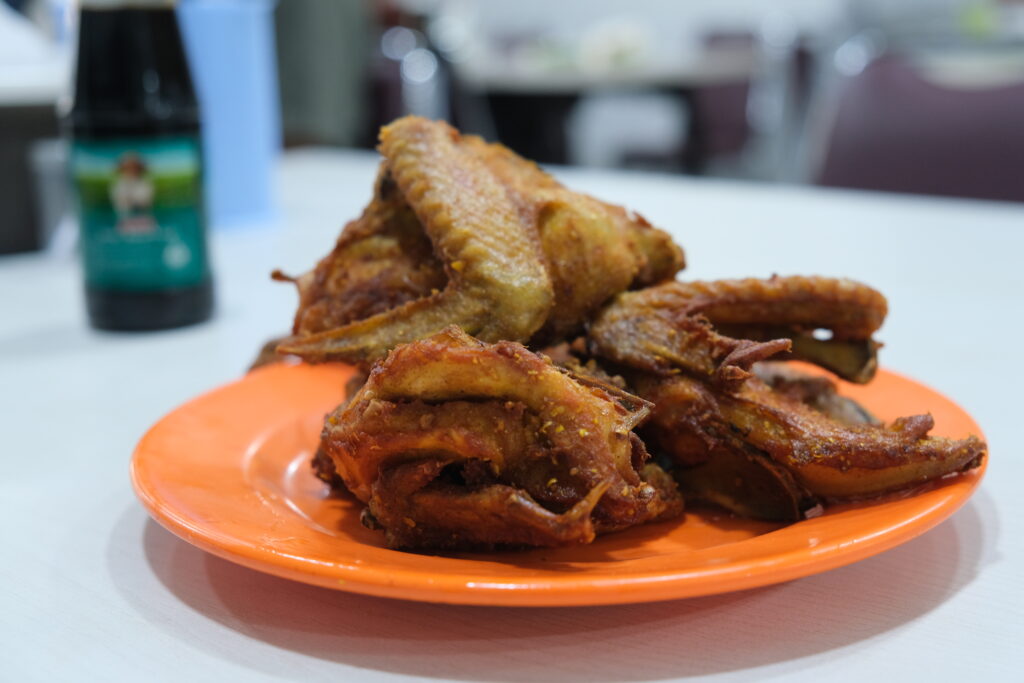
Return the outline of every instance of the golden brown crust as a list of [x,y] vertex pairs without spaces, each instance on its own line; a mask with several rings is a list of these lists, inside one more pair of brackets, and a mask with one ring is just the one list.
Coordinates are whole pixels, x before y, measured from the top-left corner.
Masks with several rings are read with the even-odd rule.
[[432,246],[414,214],[382,164],[375,186],[374,196],[360,217],[346,225],[332,251],[318,263],[314,270],[294,280],[299,290],[300,300],[293,327],[293,334],[309,335],[340,327],[394,308],[444,288],[447,282],[443,266],[433,255]]
[[487,340],[527,339],[544,323],[553,300],[550,278],[544,268],[535,231],[522,218],[503,187],[482,161],[460,145],[458,132],[446,125],[408,116],[382,129],[380,148],[393,179],[433,245],[435,254],[444,265],[448,281],[445,290],[329,331],[305,337],[296,337],[281,348],[309,360],[342,360],[365,364],[382,357],[391,347],[437,333],[451,323]]
[[880,328],[887,313],[887,300],[877,290],[850,279],[815,276],[773,276],[767,279],[751,278],[730,280],[675,282],[659,288],[657,294],[649,290],[648,305],[661,308],[685,309],[692,314],[700,313],[715,325],[788,326],[806,330],[826,328],[838,339],[867,339]]
[[382,129],[380,149],[385,158],[379,188],[393,180],[396,193],[379,192],[362,217],[347,226],[334,251],[311,273],[296,280],[301,292],[294,337],[281,347],[310,361],[338,360],[368,365],[395,345],[434,334],[448,324],[457,324],[484,341],[553,341],[579,331],[588,317],[618,292],[671,278],[683,265],[683,253],[666,234],[623,209],[568,190],[536,166],[499,145],[489,144],[474,136],[463,136],[444,123],[407,116]]
[[[592,352],[614,362],[650,372],[665,374],[681,370],[699,376],[735,381],[744,379],[751,364],[777,354],[792,352],[793,356],[818,363],[854,381],[868,381],[877,368],[875,352],[879,346],[869,337],[883,322],[886,310],[885,298],[869,287],[846,279],[797,276],[703,282],[671,282],[618,296],[594,318],[588,334]],[[820,327],[832,331],[832,340],[818,341],[811,334]],[[723,327],[725,334],[714,328]]]
[[631,368],[666,376],[682,371],[727,384],[743,380],[750,375],[748,371],[752,364],[790,348],[790,340],[777,340],[761,343],[727,337],[716,332],[705,319],[687,314],[685,309],[649,305],[650,300],[659,301],[656,291],[665,286],[622,294],[598,314],[589,326],[588,347],[591,353],[608,361]]
[[524,159],[499,144],[490,144],[472,135],[463,139],[506,186],[521,212],[537,229],[555,290],[555,305],[545,327],[538,336],[541,342],[562,339],[578,331],[581,325],[602,305],[618,292],[647,286],[670,279],[685,266],[685,255],[666,233],[650,225],[643,217],[616,206],[566,188],[532,162]]
[[[742,513],[796,521],[817,507],[818,498],[849,499],[875,495],[978,465],[987,447],[974,436],[959,441],[928,436],[933,420],[924,414],[881,425],[855,403],[838,395],[831,381],[794,375],[778,366],[764,366],[753,376],[754,365],[769,357],[808,359],[851,381],[869,382],[877,367],[877,343],[872,337],[886,318],[887,302],[878,291],[848,279],[797,276],[703,282],[672,282],[685,257],[668,235],[627,210],[569,190],[535,165],[501,146],[459,133],[446,124],[408,116],[381,130],[383,162],[374,197],[361,217],[346,226],[334,249],[313,271],[295,280],[301,295],[293,336],[278,348],[311,361],[342,360],[373,369],[366,381],[329,419],[314,465],[321,479],[346,486],[367,505],[366,519],[384,528],[391,547],[456,548],[586,543],[598,534],[681,513],[682,500],[670,476],[649,461],[645,445],[632,430],[655,412],[642,434],[677,461],[685,491]],[[558,344],[586,332],[587,338],[553,349],[564,369],[518,344]],[[610,362],[611,374],[583,355]]]
[[590,543],[596,534],[592,516],[593,507],[606,489],[604,483],[594,488],[565,512],[555,513],[541,505],[522,489],[499,483],[470,487],[438,481],[445,464],[438,460],[419,460],[384,470],[374,484],[369,513],[374,522],[383,528],[389,547],[409,549],[482,549],[535,546],[555,546]]
[[[454,327],[417,343],[398,347],[371,372],[368,380],[352,401],[329,417],[321,446],[346,484],[388,532],[388,543],[397,547],[462,547],[498,544],[558,545],[570,538],[584,543],[593,535],[680,513],[682,501],[647,464],[647,452],[630,430],[647,416],[647,404],[625,393],[579,383],[547,361],[512,342],[484,345]],[[445,497],[458,501],[459,513],[445,519],[432,502],[430,512],[418,506]],[[501,508],[496,500],[506,500],[517,511],[506,520],[483,511]],[[462,520],[482,517],[473,528],[464,528]],[[421,488],[410,489],[414,480]]]
[[793,474],[812,493],[830,499],[853,499],[867,497],[914,485],[979,465],[987,446],[975,436],[959,440],[928,436],[934,422],[928,414],[901,418],[886,426],[839,421],[782,392],[775,391],[755,376],[730,392],[682,375],[670,378],[635,377],[632,386],[640,395],[656,404],[647,433],[652,443],[690,466],[705,461],[717,443],[738,436],[743,443],[766,454]]
[[753,369],[755,375],[776,392],[799,402],[839,422],[853,425],[862,424],[881,425],[881,421],[863,406],[851,398],[840,395],[836,383],[827,377],[819,375],[811,375],[794,369],[789,363],[779,362],[763,362],[755,365]]

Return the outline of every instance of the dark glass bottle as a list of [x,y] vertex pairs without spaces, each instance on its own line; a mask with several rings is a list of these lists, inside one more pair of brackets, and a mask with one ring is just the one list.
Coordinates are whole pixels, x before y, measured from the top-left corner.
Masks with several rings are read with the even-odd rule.
[[145,330],[182,326],[205,320],[211,315],[213,295],[207,252],[206,223],[203,197],[199,110],[172,2],[164,1],[101,2],[82,0],[73,106],[67,118],[72,140],[70,164],[78,201],[87,306],[91,325],[102,329]]

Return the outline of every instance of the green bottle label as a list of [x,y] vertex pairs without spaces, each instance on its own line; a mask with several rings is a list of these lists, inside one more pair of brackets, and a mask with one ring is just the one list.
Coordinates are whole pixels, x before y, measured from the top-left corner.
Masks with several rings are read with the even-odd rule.
[[71,172],[78,197],[82,247],[87,285],[99,288],[134,291],[164,290],[198,285],[208,276],[199,139],[192,135],[157,139],[128,139],[104,141],[75,141],[71,156]]

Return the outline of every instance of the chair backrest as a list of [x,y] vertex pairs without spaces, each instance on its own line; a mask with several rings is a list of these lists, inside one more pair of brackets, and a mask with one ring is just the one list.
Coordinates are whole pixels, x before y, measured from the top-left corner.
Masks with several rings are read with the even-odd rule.
[[1016,83],[981,87],[940,85],[924,75],[910,58],[896,54],[885,54],[869,62],[858,74],[840,77],[829,132],[825,134],[821,162],[813,181],[822,185],[915,193],[1024,201],[1024,79]]

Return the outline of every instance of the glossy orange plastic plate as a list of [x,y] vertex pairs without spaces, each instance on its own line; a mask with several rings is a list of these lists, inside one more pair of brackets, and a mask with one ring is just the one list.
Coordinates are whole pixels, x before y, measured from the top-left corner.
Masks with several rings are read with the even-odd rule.
[[[446,603],[529,606],[586,605],[655,601],[724,592],[781,582],[839,567],[884,551],[927,531],[957,510],[978,486],[983,469],[879,502],[831,507],[824,516],[787,526],[741,520],[709,511],[689,511],[683,519],[641,527],[602,537],[589,546],[484,554],[421,555],[383,548],[381,533],[363,528],[359,523],[360,503],[346,496],[333,495],[310,471],[309,462],[316,447],[323,418],[342,400],[350,367],[272,365],[185,404],[158,422],[139,443],[132,462],[132,484],[153,518],[185,540],[219,556],[257,570],[320,586],[381,596]],[[930,411],[936,419],[936,434],[955,437],[982,433],[971,417],[944,396],[898,374],[882,371],[868,387],[844,385],[843,392],[863,402],[881,418]]]

